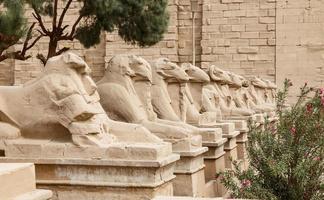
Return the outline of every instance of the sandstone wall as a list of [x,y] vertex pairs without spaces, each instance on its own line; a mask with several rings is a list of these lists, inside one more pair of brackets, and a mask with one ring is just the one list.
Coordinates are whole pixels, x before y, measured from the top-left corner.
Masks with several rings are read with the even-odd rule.
[[212,64],[223,66],[229,70],[248,76],[258,75],[273,80],[275,73],[275,1],[273,0],[205,0],[203,8],[202,45],[202,67]]
[[276,24],[277,28],[276,35],[277,39],[276,52],[276,79],[279,85],[280,85],[286,77],[290,78],[296,87],[293,88],[291,95],[295,97],[298,93],[298,89],[306,80],[311,86],[323,87],[324,75],[324,1],[320,0],[277,0]]

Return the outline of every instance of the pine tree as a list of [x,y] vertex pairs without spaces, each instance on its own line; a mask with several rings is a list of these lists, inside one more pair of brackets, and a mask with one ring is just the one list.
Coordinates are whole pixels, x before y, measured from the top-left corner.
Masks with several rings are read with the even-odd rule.
[[[64,10],[59,14],[58,9],[59,0],[27,0],[27,3],[30,4],[34,12],[33,14],[40,28],[39,32],[50,39],[48,49],[48,53],[46,57],[40,54],[38,56],[44,64],[49,58],[60,54],[69,49],[65,47],[58,50],[58,42],[66,40],[72,41],[76,39],[87,48],[100,43],[100,35],[101,31],[112,32],[117,29],[119,34],[126,42],[138,45],[142,47],[147,46],[154,45],[163,38],[163,34],[167,29],[169,16],[166,10],[167,4],[167,0],[76,0],[82,4],[79,12],[79,16],[74,22],[72,26],[64,23],[65,16],[70,7],[73,0],[61,0],[64,4]],[[49,16],[52,20],[52,27],[48,29],[44,26],[43,16]],[[70,27],[69,31],[66,29]]]
[[[28,30],[26,23],[26,20],[24,16],[24,0],[0,0],[0,4],[2,8],[0,12],[0,62],[9,58],[21,60],[26,60],[32,56],[26,56],[26,52],[35,45],[37,41],[42,37],[40,36],[36,37],[36,38],[30,45],[29,42],[32,38],[32,34],[35,24],[32,24]],[[22,38],[25,38],[22,49],[18,51],[13,52],[9,52],[8,48],[18,43]]]
[[307,86],[307,82],[301,89],[301,93],[296,104],[289,109],[284,109],[285,102],[289,88],[291,83],[286,79],[284,90],[279,92],[277,96],[277,103],[278,107],[277,111],[279,119],[276,124],[266,122],[264,130],[251,125],[249,135],[249,144],[247,149],[250,161],[250,165],[247,170],[241,171],[238,162],[235,163],[236,169],[217,174],[221,181],[230,191],[233,197],[240,198],[275,200],[320,200],[324,199],[324,89],[317,90],[312,96],[313,89]]

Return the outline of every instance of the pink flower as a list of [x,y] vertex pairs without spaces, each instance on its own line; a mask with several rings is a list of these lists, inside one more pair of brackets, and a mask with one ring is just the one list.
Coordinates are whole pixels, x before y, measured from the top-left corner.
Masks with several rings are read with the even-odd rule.
[[316,161],[320,161],[322,159],[318,156],[316,157],[314,157],[313,160]]
[[307,104],[306,109],[306,110],[308,113],[312,113],[313,109],[313,108],[312,104]]
[[320,94],[324,94],[324,88],[320,88],[319,92]]
[[324,97],[322,95],[321,100],[321,105],[324,106]]
[[251,185],[251,181],[247,179],[243,179],[241,183],[242,185],[242,187],[250,187]]
[[290,130],[291,135],[294,136],[296,135],[296,128],[294,127],[293,126]]

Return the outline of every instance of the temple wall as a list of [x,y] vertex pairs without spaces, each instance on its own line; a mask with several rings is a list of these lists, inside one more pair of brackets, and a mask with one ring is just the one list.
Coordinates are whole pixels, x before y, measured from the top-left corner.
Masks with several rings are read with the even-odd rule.
[[[223,68],[249,77],[256,75],[276,81],[280,84],[285,77],[292,79],[296,85],[301,85],[305,81],[318,86],[322,85],[323,69],[322,55],[324,50],[324,2],[320,0],[194,0],[196,6],[191,6],[190,0],[169,0],[170,21],[168,30],[161,42],[149,48],[140,48],[124,43],[116,33],[103,33],[101,43],[93,48],[85,49],[77,41],[60,43],[60,47],[66,46],[70,47],[87,61],[93,70],[93,76],[96,81],[103,75],[105,63],[115,54],[131,53],[139,55],[149,60],[161,57],[167,57],[177,63],[191,62],[193,50],[192,39],[192,10],[195,10],[195,53],[196,65],[203,67],[213,64],[219,65]],[[47,54],[47,41],[45,37],[29,52],[34,57],[26,61],[8,61],[1,63],[0,74],[0,84],[4,85],[21,84],[35,77],[43,68],[36,56],[39,52]],[[65,22],[71,26],[78,13],[78,3],[74,3],[72,8],[67,14]],[[34,20],[29,9],[26,14],[30,22]],[[48,26],[50,21],[47,19]]]
[[324,6],[324,2],[320,0],[278,0],[276,13],[277,17],[276,22],[277,29],[276,34],[277,41],[276,50],[276,79],[279,85],[282,84],[283,80],[287,77],[292,80],[295,86],[291,94],[294,96],[298,93],[298,88],[307,81],[311,86],[323,87],[324,75]]

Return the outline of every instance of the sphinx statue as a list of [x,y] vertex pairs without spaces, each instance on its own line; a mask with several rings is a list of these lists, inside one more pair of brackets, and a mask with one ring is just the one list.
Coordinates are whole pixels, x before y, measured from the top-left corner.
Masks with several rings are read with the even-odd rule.
[[218,115],[214,112],[202,112],[202,89],[203,85],[209,83],[210,79],[208,75],[204,71],[197,67],[189,63],[183,63],[180,67],[189,77],[189,81],[177,81],[173,79],[168,80],[168,91],[170,95],[172,100],[171,104],[173,108],[182,121],[197,126],[215,124]]
[[236,106],[234,99],[229,89],[228,84],[232,84],[232,80],[228,73],[213,65],[206,69],[211,79],[211,82],[203,88],[203,100],[204,110],[209,111],[214,111],[219,112],[219,109],[224,116],[250,116],[256,113],[252,110],[247,108],[240,108]]
[[263,88],[265,89],[265,97],[266,99],[265,98],[266,103],[274,105],[276,104],[276,99],[277,85],[269,80],[265,79],[260,79],[263,81],[267,84],[267,88]]
[[261,114],[265,112],[269,112],[272,110],[267,107],[261,105],[255,104],[252,97],[249,92],[249,88],[250,84],[249,81],[242,76],[235,74],[231,72],[227,72],[228,74],[231,78],[232,82],[230,83],[229,84],[229,88],[232,95],[235,103],[238,108],[241,108],[250,109],[256,112],[257,113]]
[[[201,137],[198,133],[198,131],[191,128],[190,126],[180,122],[175,122],[167,120],[163,120],[159,119],[153,110],[150,91],[152,78],[152,71],[149,63],[143,59],[139,57],[131,55],[117,55],[110,60],[107,66],[104,77],[98,82],[98,90],[101,97],[101,103],[108,115],[115,120],[131,123],[141,124],[154,134],[161,138],[174,144],[174,150],[183,148],[180,141],[186,140],[190,142],[191,148],[201,146]],[[137,89],[133,86],[137,84]]]
[[[39,77],[26,83],[22,86],[4,86],[0,87],[0,110],[1,115],[0,129],[5,131],[0,134],[0,139],[11,139],[19,137],[34,139],[42,139],[66,142],[72,141],[75,145],[83,147],[88,146],[107,147],[112,143],[119,141],[128,142],[137,140],[143,142],[162,142],[157,137],[151,134],[148,130],[141,126],[136,124],[128,124],[114,121],[108,118],[100,103],[96,85],[90,76],[91,71],[88,65],[78,56],[70,52],[50,58]],[[11,133],[7,132],[11,129]]]
[[[268,85],[270,84],[260,79],[262,78],[254,77],[250,80],[249,92],[255,104],[260,105],[265,108],[267,112],[270,112],[275,110],[274,94],[272,89]],[[269,92],[268,94],[268,89],[271,89],[271,95]],[[272,101],[268,98],[272,97],[273,100]],[[272,83],[271,86],[273,86]]]

